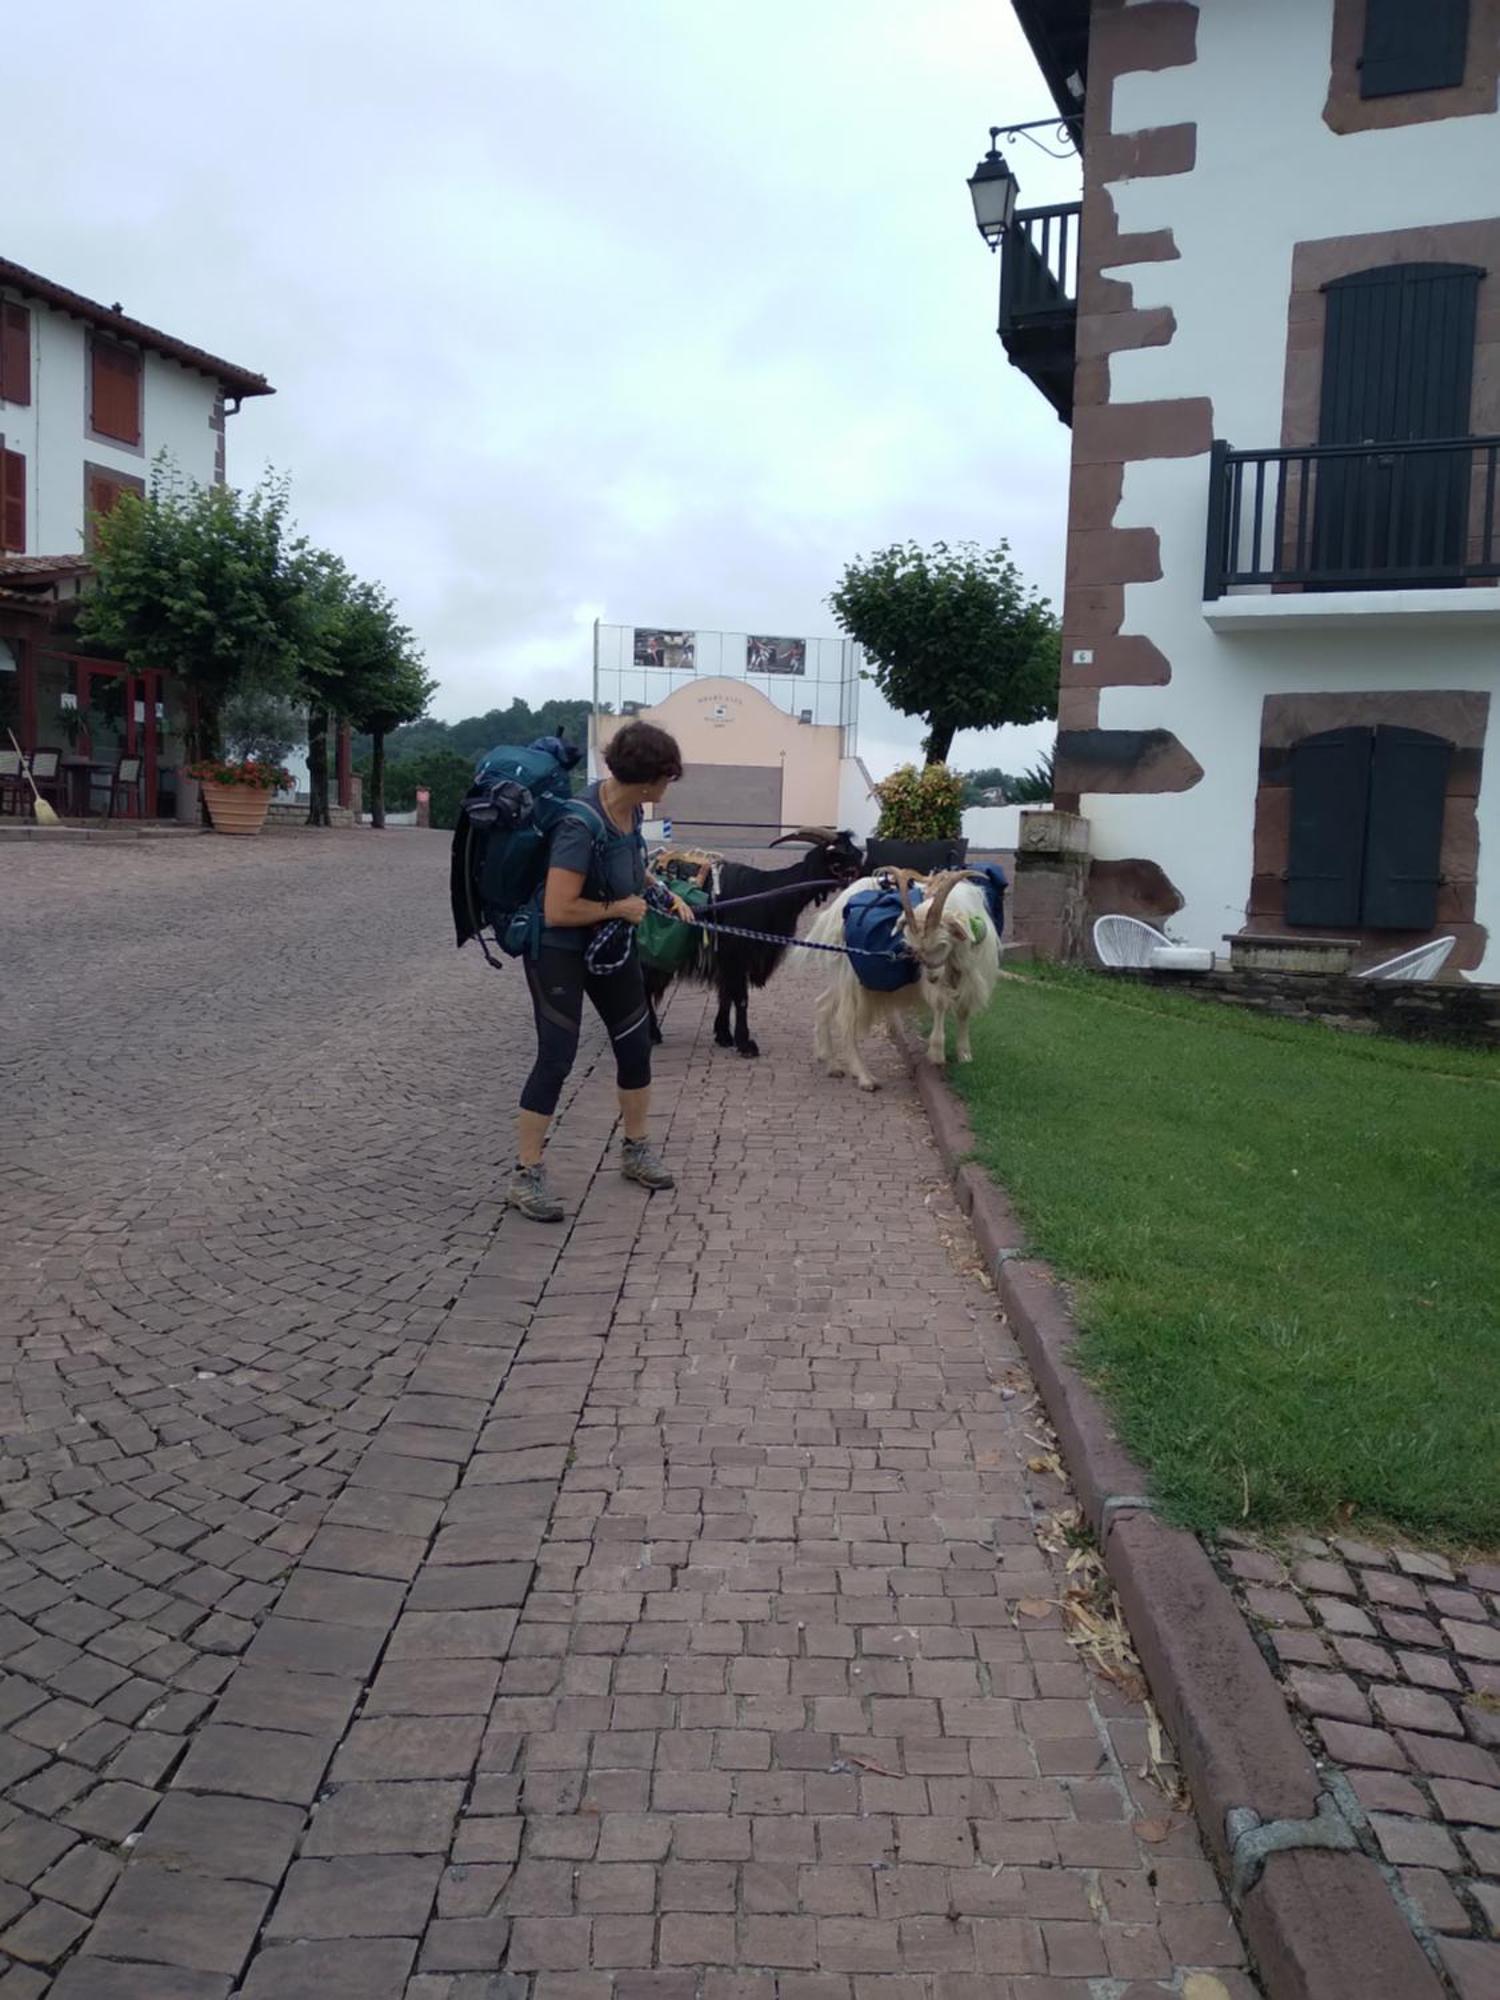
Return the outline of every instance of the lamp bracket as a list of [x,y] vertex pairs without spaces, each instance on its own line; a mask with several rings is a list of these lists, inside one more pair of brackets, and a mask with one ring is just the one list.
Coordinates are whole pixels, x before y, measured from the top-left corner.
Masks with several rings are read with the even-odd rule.
[[990,129],[992,147],[1001,140],[1008,142],[1024,137],[1050,158],[1061,160],[1069,157],[1069,150],[1058,152],[1033,135],[1039,131],[1050,131],[1056,140],[1075,154],[1079,152],[1083,113],[1061,116]]

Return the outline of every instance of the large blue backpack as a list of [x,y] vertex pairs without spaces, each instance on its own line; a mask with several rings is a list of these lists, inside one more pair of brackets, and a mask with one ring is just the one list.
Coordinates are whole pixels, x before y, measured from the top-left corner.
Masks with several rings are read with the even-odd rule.
[[[903,906],[897,889],[877,887],[857,892],[848,899],[843,912],[844,940],[856,978],[870,991],[895,992],[917,980],[919,963],[906,947],[901,930]],[[925,899],[921,884],[912,884],[911,891],[915,904]]]
[[498,746],[483,758],[459,810],[451,854],[450,891],[458,946],[475,937],[489,962],[498,964],[484,937],[487,929],[504,952],[513,957],[538,950],[542,924],[541,903],[550,834],[566,814],[580,818],[589,828],[598,861],[608,831],[602,818],[587,801],[570,796],[570,773],[582,756],[579,747],[550,736],[523,748]]
[[[851,895],[845,907],[843,921],[845,943],[857,978],[868,990],[893,993],[916,981],[920,970],[916,959],[905,947],[901,927],[902,905],[898,889],[877,887]],[[1003,869],[995,864],[982,864],[965,872],[982,878],[988,910],[998,937],[1003,935],[1005,896],[1009,881]],[[920,884],[912,884],[913,901],[920,904],[925,894]]]

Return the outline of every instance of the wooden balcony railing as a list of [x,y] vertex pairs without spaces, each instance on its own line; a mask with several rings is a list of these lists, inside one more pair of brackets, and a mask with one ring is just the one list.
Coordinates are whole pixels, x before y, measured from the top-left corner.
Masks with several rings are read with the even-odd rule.
[[1309,591],[1442,587],[1500,578],[1500,547],[1497,543],[1497,476],[1500,472],[1500,436],[1298,447],[1244,452],[1216,442],[1212,450],[1204,597],[1212,600],[1237,587],[1300,587]]

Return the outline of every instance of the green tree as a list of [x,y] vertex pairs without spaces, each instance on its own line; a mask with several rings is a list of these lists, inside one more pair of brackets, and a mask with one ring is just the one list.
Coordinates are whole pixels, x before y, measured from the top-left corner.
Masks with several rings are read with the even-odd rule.
[[339,640],[345,675],[344,710],[347,719],[370,738],[370,809],[373,828],[385,826],[386,740],[388,733],[421,717],[437,685],[427,673],[422,657],[410,630],[399,622],[393,601],[381,587],[363,582],[353,587]]
[[[429,790],[431,826],[449,829],[456,825],[459,805],[473,778],[474,760],[450,749],[430,749],[417,754],[388,761],[384,780],[387,809],[403,812],[413,809],[418,787]],[[362,768],[368,772],[370,766],[362,760]]]
[[1058,624],[1049,604],[1025,584],[1003,540],[992,549],[940,542],[927,551],[912,543],[898,544],[850,564],[828,600],[842,629],[861,645],[873,665],[869,674],[893,708],[926,721],[925,757],[928,764],[943,764],[958,730],[1037,722],[1055,716],[1060,664]]
[[107,516],[98,517],[94,588],[82,602],[78,630],[84,641],[139,667],[161,667],[178,678],[188,695],[190,757],[217,755],[221,747],[221,711],[228,696],[246,678],[265,688],[290,690],[296,678],[305,632],[301,542],[289,529],[287,481],[271,473],[251,491],[186,482],[163,454],[155,463],[147,498],[124,494]]
[[305,548],[298,563],[304,613],[304,640],[297,667],[297,680],[308,707],[309,826],[330,826],[328,738],[331,721],[341,710],[352,688],[346,637],[354,617],[355,580],[341,559],[327,551]]
[[[582,698],[550,700],[534,708],[518,696],[504,709],[499,708],[449,724],[428,717],[392,730],[386,742],[388,803],[397,811],[407,808],[396,803],[392,786],[397,765],[405,767],[413,760],[446,752],[464,757],[471,769],[488,750],[500,744],[526,744],[543,735],[561,734],[574,743],[586,744],[592,703]],[[373,775],[373,735],[367,732],[355,737],[355,754],[358,768],[366,775]],[[581,765],[572,774],[574,792],[582,790],[587,780]]]
[[305,715],[295,699],[281,689],[247,681],[241,682],[225,700],[219,713],[224,746],[236,757],[281,765],[305,732]]
[[982,803],[984,793],[991,791],[1001,791],[1009,801],[1011,788],[1017,781],[1000,767],[983,767],[961,774],[964,786],[963,803],[966,807]]

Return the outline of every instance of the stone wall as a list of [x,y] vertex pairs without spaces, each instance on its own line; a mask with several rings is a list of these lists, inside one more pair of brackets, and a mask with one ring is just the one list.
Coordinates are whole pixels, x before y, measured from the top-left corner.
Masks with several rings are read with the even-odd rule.
[[1350,1032],[1387,1034],[1410,1039],[1447,1041],[1478,1047],[1500,1047],[1500,986],[1465,983],[1399,982],[1238,971],[1221,968],[1205,974],[1162,973],[1115,969],[1103,976],[1189,991],[1206,999],[1294,1019],[1313,1020]]

